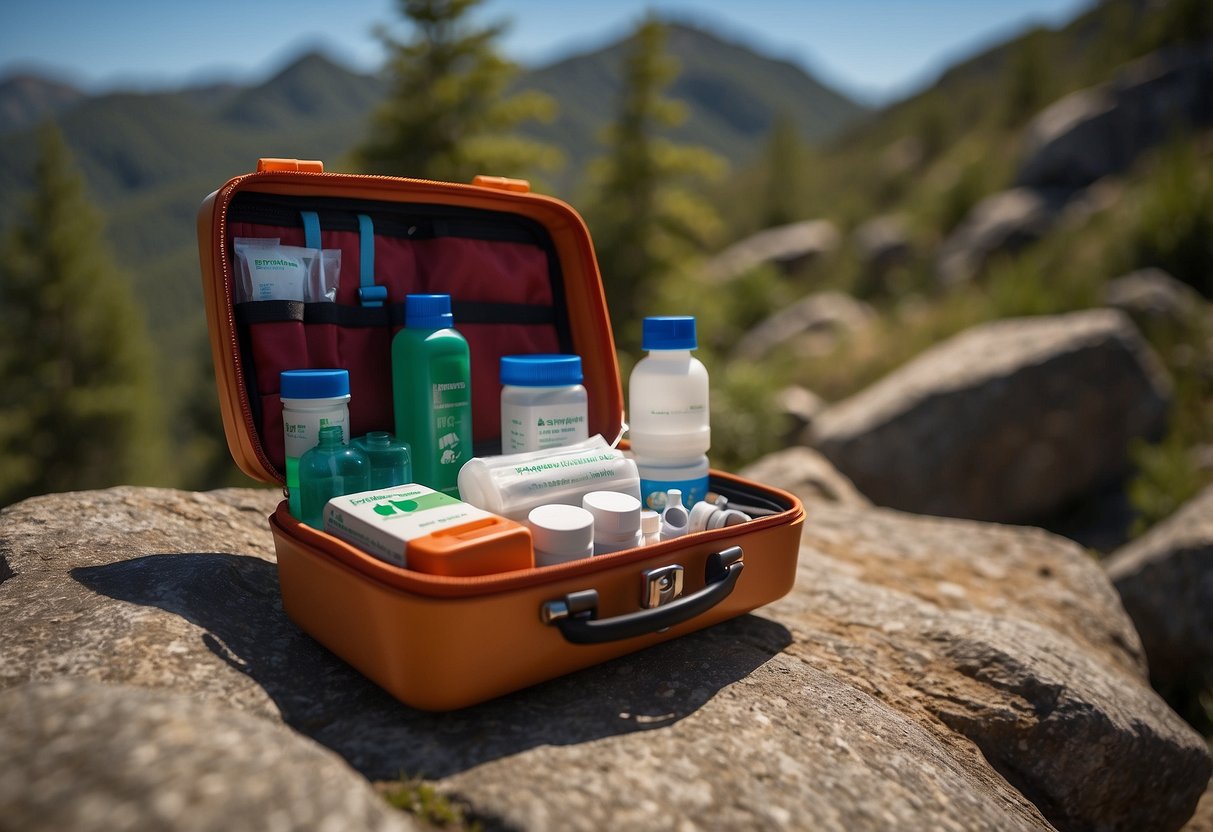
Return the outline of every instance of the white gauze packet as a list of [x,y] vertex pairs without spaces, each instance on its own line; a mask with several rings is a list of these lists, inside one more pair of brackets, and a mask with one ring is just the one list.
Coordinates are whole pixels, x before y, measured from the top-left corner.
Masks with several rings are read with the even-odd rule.
[[580,507],[585,493],[601,490],[618,491],[639,499],[640,481],[635,462],[610,445],[599,434],[579,443],[543,450],[471,459],[463,465],[458,474],[458,486],[461,499],[487,511],[524,523],[530,509],[555,502]]
[[335,302],[340,269],[341,253],[339,249],[320,250],[303,247],[280,245],[275,238],[235,238],[234,245],[238,267],[237,302],[276,300],[315,302]]

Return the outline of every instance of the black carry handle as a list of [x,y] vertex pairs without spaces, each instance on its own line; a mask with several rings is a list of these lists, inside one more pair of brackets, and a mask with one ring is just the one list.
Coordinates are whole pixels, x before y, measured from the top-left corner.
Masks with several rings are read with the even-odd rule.
[[596,644],[631,638],[661,631],[691,619],[711,609],[731,594],[744,567],[741,547],[734,546],[708,556],[706,565],[704,589],[663,605],[606,619],[597,619],[598,593],[593,589],[570,593],[560,601],[545,604],[543,610],[544,623],[557,625],[566,641],[576,644]]

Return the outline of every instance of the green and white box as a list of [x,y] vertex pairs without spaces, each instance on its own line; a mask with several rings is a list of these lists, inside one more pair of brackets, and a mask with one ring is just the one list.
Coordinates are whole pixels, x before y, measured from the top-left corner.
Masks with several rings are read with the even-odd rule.
[[325,505],[323,523],[325,531],[362,549],[379,559],[406,568],[408,542],[443,529],[495,516],[488,512],[422,485],[410,484],[335,497]]

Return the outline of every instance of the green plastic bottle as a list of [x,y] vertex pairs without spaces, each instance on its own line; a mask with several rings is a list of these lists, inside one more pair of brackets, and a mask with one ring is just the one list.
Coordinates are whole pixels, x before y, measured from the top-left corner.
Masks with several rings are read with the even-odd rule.
[[370,490],[370,463],[366,455],[356,447],[343,445],[343,429],[339,426],[326,426],[319,429],[319,444],[305,452],[299,462],[302,521],[313,528],[323,529],[323,509],[329,500],[334,497]]
[[472,456],[472,425],[470,359],[466,339],[454,329],[449,294],[416,294],[405,297],[405,327],[398,332],[392,341],[392,373],[396,437],[410,445],[415,482],[458,498],[457,478],[460,467]]

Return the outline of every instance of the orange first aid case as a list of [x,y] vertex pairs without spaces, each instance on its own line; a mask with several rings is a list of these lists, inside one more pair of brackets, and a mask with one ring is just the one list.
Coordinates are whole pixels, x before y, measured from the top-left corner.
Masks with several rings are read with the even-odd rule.
[[[530,193],[527,182],[480,176],[470,185],[391,177],[324,173],[320,162],[262,159],[256,172],[235,177],[205,199],[197,216],[201,273],[221,411],[230,451],[241,470],[261,482],[284,482],[284,453],[279,374],[287,369],[344,368],[350,373],[350,435],[393,429],[390,347],[408,293],[449,293],[456,327],[468,341],[472,368],[473,436],[478,456],[500,453],[499,364],[502,355],[566,353],[582,356],[590,432],[614,441],[622,431],[624,406],[612,332],[591,240],[581,216],[560,200]],[[712,470],[709,488],[756,515],[746,523],[553,566],[471,577],[427,574],[386,563],[291,516],[285,499],[270,517],[285,611],[298,626],[402,702],[428,711],[460,708],[625,654],[737,616],[785,595],[794,583],[803,510],[799,500],[783,491]],[[236,301],[234,239],[252,237],[343,252],[336,302]]]

